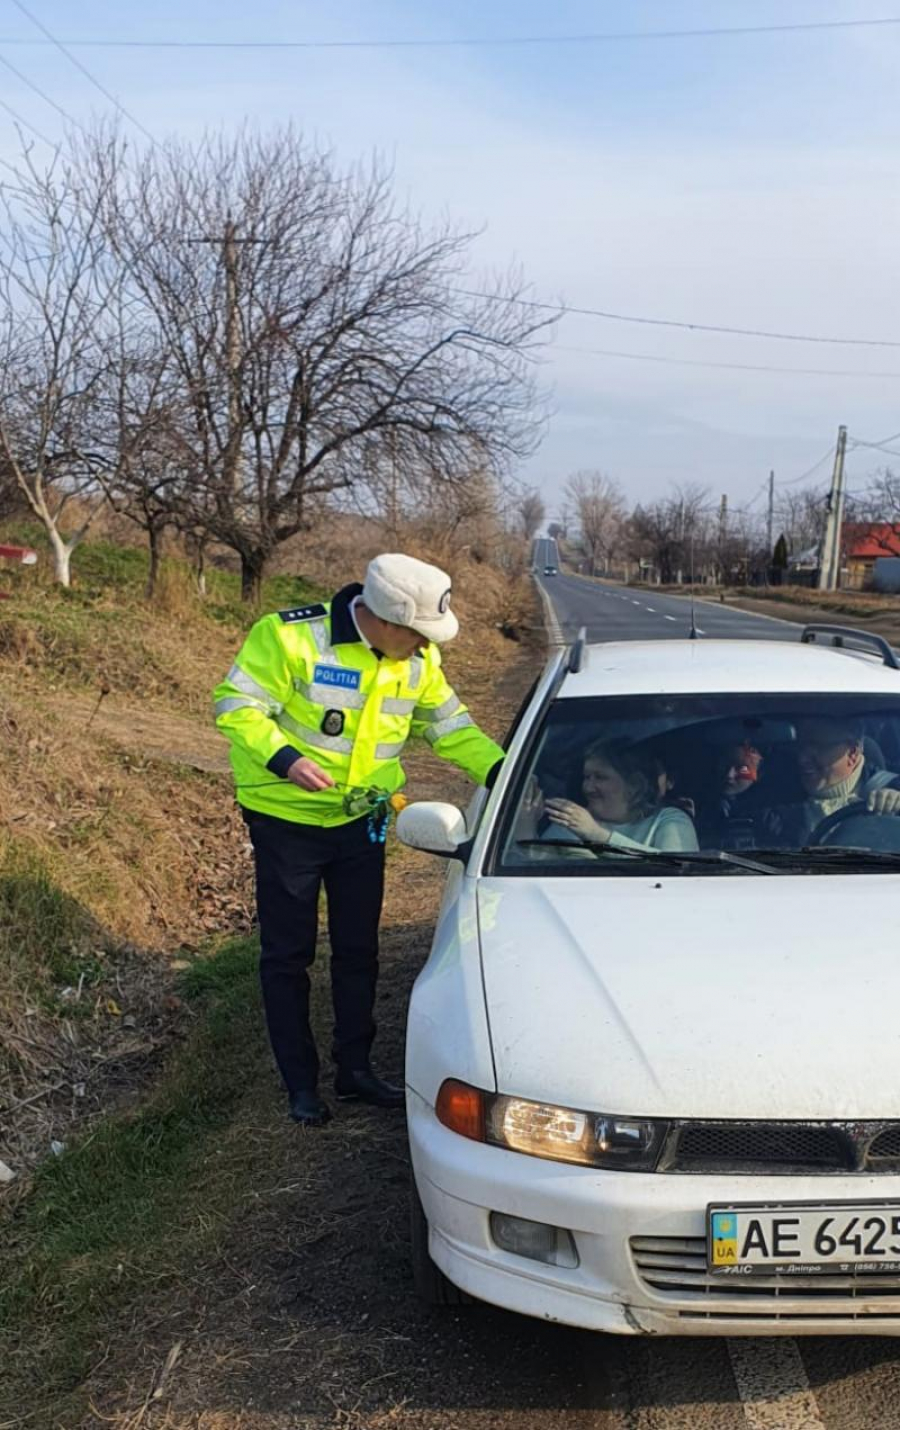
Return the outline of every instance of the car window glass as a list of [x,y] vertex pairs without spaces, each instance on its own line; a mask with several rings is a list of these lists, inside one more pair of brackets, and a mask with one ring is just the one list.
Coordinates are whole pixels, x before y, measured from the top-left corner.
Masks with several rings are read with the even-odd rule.
[[683,856],[681,872],[699,875],[730,866],[724,859],[716,866],[707,855],[765,853],[774,867],[799,866],[857,871],[866,861],[837,858],[841,851],[880,854],[887,868],[894,853],[900,869],[900,698],[817,695],[732,695],[565,698],[555,700],[515,774],[499,831],[496,866],[502,872],[606,875],[641,872],[655,861]]

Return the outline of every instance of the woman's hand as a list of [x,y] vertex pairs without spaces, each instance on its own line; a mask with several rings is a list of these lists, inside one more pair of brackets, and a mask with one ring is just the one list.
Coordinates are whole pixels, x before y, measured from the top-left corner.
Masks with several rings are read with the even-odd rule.
[[593,819],[588,810],[573,802],[562,799],[546,800],[546,812],[552,822],[570,830],[585,842],[602,845],[608,843],[610,838],[610,831]]
[[523,795],[518,816],[515,836],[517,840],[537,839],[540,821],[545,811],[544,795],[536,779],[533,775],[529,780]]

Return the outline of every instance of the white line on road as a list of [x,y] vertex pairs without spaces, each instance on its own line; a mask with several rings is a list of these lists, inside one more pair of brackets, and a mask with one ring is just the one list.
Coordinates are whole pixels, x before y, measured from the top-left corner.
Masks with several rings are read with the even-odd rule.
[[635,606],[640,606],[640,602],[636,600],[632,600],[631,603]]
[[654,608],[647,606],[645,608],[648,612],[655,613],[655,608]]
[[[704,597],[695,596],[695,601],[699,604],[705,604],[714,608],[721,614],[726,615],[748,616],[752,619],[763,620],[779,624],[790,625],[796,625],[801,623],[780,618],[759,612],[749,611]],[[688,600],[689,596],[674,596],[673,599]]]
[[555,646],[566,644],[564,636],[552,603],[547,593],[539,581],[535,578],[535,583],[544,607],[545,615],[545,622],[550,643]]
[[667,620],[672,621],[676,621],[676,618],[670,615],[666,615],[663,617]]
[[810,1386],[797,1343],[789,1338],[772,1340],[731,1339],[727,1343],[733,1373],[748,1425],[754,1430],[826,1430],[814,1394]]

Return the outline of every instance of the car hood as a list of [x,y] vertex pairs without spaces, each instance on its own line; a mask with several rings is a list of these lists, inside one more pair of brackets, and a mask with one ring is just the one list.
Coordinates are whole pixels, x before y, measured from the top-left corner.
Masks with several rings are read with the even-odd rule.
[[700,1118],[895,1118],[900,1116],[900,963],[895,942],[900,875],[715,877],[482,879],[477,888],[483,971],[498,1089],[502,1092],[610,1113]]

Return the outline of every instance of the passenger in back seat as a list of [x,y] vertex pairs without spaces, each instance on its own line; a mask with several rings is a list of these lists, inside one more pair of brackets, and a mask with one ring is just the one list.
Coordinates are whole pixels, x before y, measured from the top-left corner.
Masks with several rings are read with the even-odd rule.
[[765,761],[762,753],[750,740],[724,747],[716,753],[714,760],[714,778],[712,788],[698,800],[698,820],[703,848],[752,848],[754,844],[754,830],[761,808],[758,796],[760,779]]

